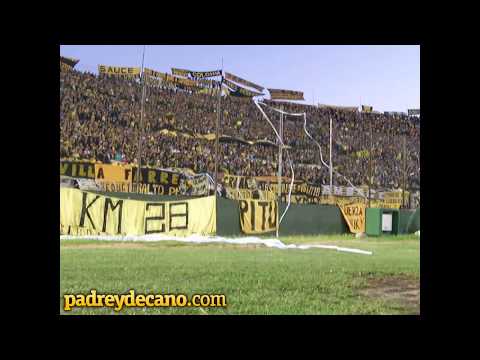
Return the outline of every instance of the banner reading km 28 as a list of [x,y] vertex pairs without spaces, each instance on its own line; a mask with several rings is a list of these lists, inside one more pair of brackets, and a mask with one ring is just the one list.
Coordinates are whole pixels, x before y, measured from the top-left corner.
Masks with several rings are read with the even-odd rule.
[[60,231],[62,235],[127,235],[164,234],[179,236],[186,236],[192,234],[210,235],[216,233],[216,198],[212,196],[189,200],[160,202],[156,201],[144,201],[115,198],[70,188],[60,188]]

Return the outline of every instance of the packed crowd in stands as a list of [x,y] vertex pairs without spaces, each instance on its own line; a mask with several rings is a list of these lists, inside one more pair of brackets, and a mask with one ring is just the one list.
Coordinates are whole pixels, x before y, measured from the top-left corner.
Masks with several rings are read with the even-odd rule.
[[[390,116],[378,113],[365,113],[290,103],[281,103],[286,112],[307,112],[307,129],[321,145],[323,160],[328,163],[329,135],[329,119],[333,119],[333,166],[355,185],[368,185],[369,156],[364,153],[371,149],[373,184],[376,188],[400,188],[403,183],[403,147],[405,138],[407,159],[407,185],[409,189],[418,189],[420,185],[420,123],[418,118]],[[117,161],[137,164],[142,89],[138,80],[99,76],[74,70],[60,72],[60,128],[61,132],[60,153],[62,158],[92,159],[104,162]],[[214,167],[215,141],[195,137],[195,134],[214,134],[218,97],[165,86],[147,87],[143,121],[143,133],[142,164],[165,168],[190,168],[199,173],[207,172],[213,175]],[[256,176],[275,175],[277,170],[278,148],[271,145],[259,144],[253,145],[240,141],[220,141],[220,171],[236,175]],[[267,140],[276,143],[276,136],[251,99],[231,96],[222,96],[221,134],[248,141]],[[287,116],[284,123],[284,143],[289,146],[289,153],[294,165],[295,177],[317,184],[329,184],[329,174],[326,166],[320,166],[319,148],[304,134],[302,118]],[[275,125],[279,124],[279,115],[267,107],[265,111]],[[284,175],[290,176],[289,164],[285,152],[283,158]],[[335,178],[335,185],[348,185],[340,178]],[[357,154],[363,151],[363,157]]]

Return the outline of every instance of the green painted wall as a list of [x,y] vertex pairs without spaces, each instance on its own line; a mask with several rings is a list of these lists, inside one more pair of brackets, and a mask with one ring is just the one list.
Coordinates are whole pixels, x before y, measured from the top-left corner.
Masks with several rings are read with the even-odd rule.
[[420,230],[420,208],[419,208],[417,209],[416,209],[412,216],[410,218],[407,225],[407,229],[408,233],[414,233],[419,230]]
[[[280,226],[280,235],[287,235],[328,234],[345,233],[349,230],[338,207],[334,206],[324,205],[291,204]],[[242,236],[239,217],[239,207],[237,201],[217,197],[217,234],[223,236]],[[279,214],[282,214],[287,204],[280,204]],[[268,235],[276,233],[273,232]]]
[[239,214],[239,206],[237,201],[230,200],[225,198],[217,197],[217,235],[222,236],[240,236],[244,234],[241,232]]
[[[300,235],[323,234],[339,234],[348,232],[348,227],[338,206],[324,205],[302,204],[291,204],[280,226],[280,235]],[[280,214],[282,214],[287,204],[280,203]]]
[[400,234],[414,233],[418,230],[420,230],[420,208],[413,210],[400,210]]

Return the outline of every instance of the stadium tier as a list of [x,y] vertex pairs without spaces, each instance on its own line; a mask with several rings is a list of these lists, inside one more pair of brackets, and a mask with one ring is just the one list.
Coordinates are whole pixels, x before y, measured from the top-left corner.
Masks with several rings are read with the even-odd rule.
[[[333,119],[333,166],[357,186],[368,184],[369,166],[369,157],[372,156],[372,185],[378,189],[394,189],[402,186],[403,172],[403,153],[407,154],[407,189],[416,191],[420,186],[420,122],[418,118],[378,113],[363,113],[332,107],[320,107],[289,103],[282,103],[286,112],[307,112],[309,131],[322,146],[328,157],[329,135],[329,119]],[[60,150],[61,158],[86,159],[109,163],[115,160],[126,163],[137,163],[138,137],[142,88],[138,80],[102,76],[72,70],[60,72]],[[197,173],[214,173],[215,125],[218,97],[203,93],[183,90],[179,87],[157,85],[147,87],[144,122],[145,137],[142,152],[142,164],[162,168],[188,168]],[[276,176],[278,151],[275,135],[251,100],[232,96],[222,96],[222,107],[219,169],[221,173],[248,176]],[[284,142],[288,146],[294,165],[295,177],[316,185],[330,184],[328,168],[319,166],[318,150],[305,135],[302,121],[292,117],[286,117],[284,125]],[[278,124],[278,115],[267,109],[267,113]],[[285,176],[289,177],[289,165],[285,162],[283,166]],[[342,179],[337,178],[334,185],[346,186]]]

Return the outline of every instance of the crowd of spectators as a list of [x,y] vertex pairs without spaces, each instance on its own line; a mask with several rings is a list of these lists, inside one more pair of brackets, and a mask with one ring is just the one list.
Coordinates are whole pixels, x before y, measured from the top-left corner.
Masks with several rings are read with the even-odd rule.
[[[197,172],[207,172],[213,175],[214,167],[215,141],[195,137],[195,134],[214,134],[218,105],[218,96],[198,93],[168,86],[147,86],[142,129],[140,123],[142,88],[138,80],[99,76],[74,70],[60,72],[60,127],[61,133],[60,152],[62,158],[92,159],[107,162],[114,160],[137,164],[139,133],[143,134],[142,151],[142,164],[166,168],[171,167],[190,168]],[[368,185],[368,175],[372,173],[373,186],[380,188],[397,188],[403,185],[404,165],[403,158],[405,144],[407,186],[411,189],[418,189],[420,185],[420,124],[418,118],[403,116],[389,116],[378,113],[364,113],[290,103],[281,103],[286,112],[307,112],[307,130],[321,144],[323,160],[328,163],[329,135],[329,119],[333,124],[333,167],[357,185]],[[244,141],[221,141],[219,171],[237,175],[255,176],[276,175],[277,169],[278,147],[266,144],[250,145]],[[221,96],[221,134],[249,141],[266,140],[275,143],[276,137],[270,126],[250,99],[231,96]],[[284,122],[284,140],[294,165],[295,177],[317,184],[329,184],[329,174],[326,166],[320,166],[319,148],[304,134],[302,118],[287,116]],[[266,107],[266,113],[278,128],[279,115]],[[290,176],[289,165],[285,151],[283,157],[284,175]],[[334,178],[335,185],[348,185],[340,178]],[[371,170],[369,158],[365,151],[371,154]]]

